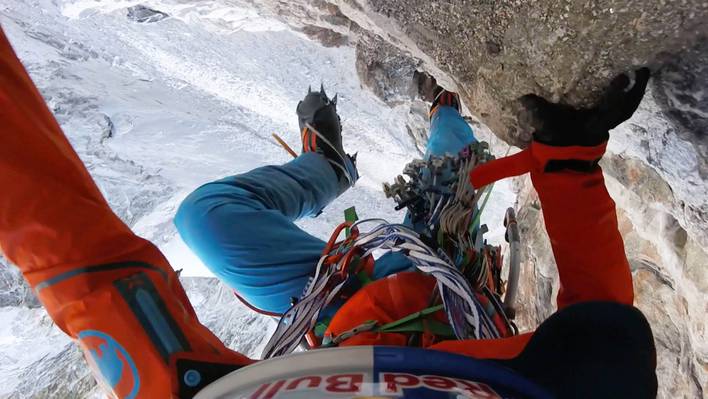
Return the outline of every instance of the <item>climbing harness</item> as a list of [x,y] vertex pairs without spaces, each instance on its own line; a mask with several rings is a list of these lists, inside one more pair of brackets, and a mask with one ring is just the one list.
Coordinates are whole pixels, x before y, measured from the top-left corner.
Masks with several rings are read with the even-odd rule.
[[[400,224],[391,224],[382,219],[363,220],[351,225],[353,234],[335,247],[332,252],[322,257],[317,266],[315,274],[301,299],[290,308],[281,319],[275,332],[264,351],[264,359],[293,352],[307,332],[315,326],[320,312],[334,299],[346,282],[349,275],[354,275],[358,271],[354,268],[362,262],[351,262],[356,253],[360,259],[368,259],[375,249],[400,251],[408,257],[417,269],[436,278],[445,309],[456,337],[460,339],[475,338],[498,338],[499,334],[461,272],[455,268],[444,253],[435,251],[420,240],[419,235],[408,227]],[[368,222],[381,222],[366,234],[358,233],[358,227]],[[349,223],[344,223],[338,227],[333,236],[334,240]]]
[[[407,223],[393,224],[381,219],[356,220],[356,214],[352,209],[348,210],[347,221],[335,229],[302,295],[281,318],[275,332],[264,349],[263,358],[270,358],[287,354],[296,349],[306,336],[311,346],[334,346],[355,335],[365,331],[390,332],[430,332],[441,337],[463,339],[493,339],[512,335],[517,331],[505,313],[505,308],[500,299],[504,289],[501,277],[501,248],[487,245],[482,238],[487,226],[479,226],[479,218],[489,196],[489,189],[476,190],[471,186],[467,177],[474,167],[493,158],[487,153],[487,143],[472,143],[457,156],[431,157],[428,161],[416,160],[407,165],[403,172],[409,179],[398,176],[393,184],[384,185],[384,192],[398,203],[397,209],[408,209]],[[320,343],[313,336],[316,329],[320,335],[326,327],[318,323],[321,311],[339,297],[352,277],[364,284],[367,271],[373,270],[373,253],[377,250],[398,252],[406,256],[417,270],[435,278],[440,304],[433,303],[431,307],[382,326],[373,319],[335,336],[326,336]],[[444,309],[449,326],[425,317]],[[346,238],[338,242],[342,231],[347,231]],[[484,194],[486,198],[480,207],[476,206]],[[364,233],[364,225],[374,225]]]

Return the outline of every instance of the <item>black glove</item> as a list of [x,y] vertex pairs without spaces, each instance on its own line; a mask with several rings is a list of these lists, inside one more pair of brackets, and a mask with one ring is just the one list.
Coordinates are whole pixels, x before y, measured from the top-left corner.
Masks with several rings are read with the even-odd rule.
[[588,146],[593,147],[601,144],[609,139],[609,131],[632,116],[643,98],[650,75],[648,67],[634,71],[634,81],[626,74],[620,75],[613,80],[602,98],[593,108],[585,109],[577,109],[568,105],[551,103],[541,97],[532,94],[524,96],[520,99],[522,110],[518,116],[520,125],[532,129],[534,140],[550,146]]

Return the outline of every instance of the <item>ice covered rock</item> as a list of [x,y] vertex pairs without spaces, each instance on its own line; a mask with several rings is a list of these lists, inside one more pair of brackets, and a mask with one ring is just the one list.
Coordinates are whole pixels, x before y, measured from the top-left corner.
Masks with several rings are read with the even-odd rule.
[[147,7],[143,5],[135,5],[127,9],[127,17],[131,20],[141,23],[149,23],[158,22],[170,16],[167,13]]
[[[403,0],[323,0],[315,2],[299,1],[284,2],[260,1],[254,5],[295,27],[314,23],[349,36],[358,49],[358,70],[363,82],[385,101],[403,97],[415,79],[414,70],[432,73],[443,86],[459,91],[469,110],[508,143],[524,147],[531,136],[518,125],[513,111],[516,98],[532,92],[553,100],[581,106],[592,104],[612,76],[641,65],[649,65],[655,73],[647,97],[634,117],[613,132],[608,155],[603,163],[610,191],[617,203],[622,229],[635,279],[636,303],[649,318],[655,332],[661,397],[703,397],[708,391],[708,346],[706,310],[708,306],[708,164],[708,44],[708,3],[696,0],[682,2],[618,0],[597,0],[588,2],[531,0],[504,2],[411,3]],[[520,324],[530,330],[553,312],[558,279],[539,203],[528,178],[515,181],[519,190],[519,221],[526,244],[522,308],[517,312]]]
[[270,1],[253,2],[261,10],[282,19],[293,26],[319,25],[351,36],[353,42],[372,42],[382,40],[398,48],[420,63],[420,68],[431,73],[448,86],[459,91],[468,105],[497,135],[518,146],[524,145],[531,138],[518,125],[513,111],[515,100],[529,92],[551,99],[576,105],[591,104],[614,75],[640,65],[650,65],[657,71],[700,41],[708,32],[708,3],[698,0],[680,2],[623,0],[566,1],[526,0],[507,2],[459,2],[442,4],[435,2],[417,2],[413,4],[404,0],[322,0],[314,2],[297,0],[288,2]]

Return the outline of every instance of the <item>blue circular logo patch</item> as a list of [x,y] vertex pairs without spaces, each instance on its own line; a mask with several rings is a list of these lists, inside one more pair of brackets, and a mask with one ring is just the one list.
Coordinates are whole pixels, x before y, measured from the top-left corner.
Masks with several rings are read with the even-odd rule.
[[133,399],[137,396],[140,386],[140,381],[137,368],[129,353],[114,339],[109,335],[100,331],[92,330],[84,330],[78,334],[78,341],[93,372],[103,386],[111,390],[120,398]]

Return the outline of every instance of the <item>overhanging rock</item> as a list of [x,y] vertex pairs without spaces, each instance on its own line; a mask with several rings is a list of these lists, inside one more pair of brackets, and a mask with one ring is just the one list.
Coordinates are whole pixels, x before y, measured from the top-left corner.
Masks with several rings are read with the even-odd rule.
[[397,0],[277,1],[257,1],[255,6],[284,20],[294,27],[302,29],[306,25],[317,25],[350,37],[352,43],[382,40],[396,47],[418,61],[419,66],[460,92],[470,109],[499,136],[512,144],[524,146],[531,137],[518,126],[513,110],[516,99],[525,94],[534,93],[550,99],[576,105],[591,104],[614,75],[641,65],[649,65],[656,71],[708,34],[708,3],[703,1],[625,0],[566,1],[530,0],[505,1],[441,2]]

